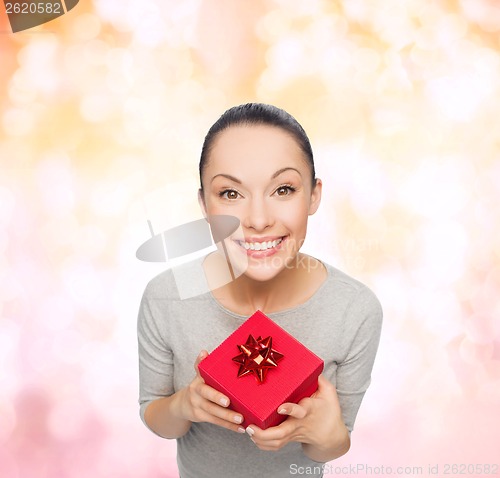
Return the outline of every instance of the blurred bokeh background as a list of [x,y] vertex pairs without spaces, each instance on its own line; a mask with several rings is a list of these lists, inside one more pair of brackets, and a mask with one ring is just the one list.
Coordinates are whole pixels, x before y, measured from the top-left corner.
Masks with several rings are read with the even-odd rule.
[[[176,477],[175,441],[162,440],[148,431],[139,420],[136,333],[137,310],[144,286],[165,266],[138,262],[135,249],[150,236],[148,218],[156,232],[201,217],[197,201],[199,153],[205,132],[226,108],[249,101],[269,102],[286,109],[300,121],[310,136],[324,193],[320,209],[311,219],[304,251],[326,261],[370,285],[384,305],[384,328],[371,383],[357,418],[350,453],[334,462],[327,476],[335,476],[334,466],[385,466],[409,475],[429,475],[428,465],[463,464],[498,466],[483,470],[467,468],[465,476],[499,475],[500,391],[500,3],[495,0],[307,0],[184,0],[83,0],[70,13],[39,27],[12,35],[2,4],[0,17],[0,475],[5,478]],[[351,476],[346,467],[336,475]]]

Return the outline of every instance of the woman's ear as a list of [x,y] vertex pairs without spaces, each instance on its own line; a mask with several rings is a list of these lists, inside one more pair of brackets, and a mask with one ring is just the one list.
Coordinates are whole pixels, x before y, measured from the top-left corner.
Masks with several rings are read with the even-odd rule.
[[312,191],[311,198],[308,215],[313,215],[317,210],[319,206],[321,201],[322,187],[322,182],[320,178],[316,178],[316,184],[313,190]]
[[203,214],[205,219],[207,219],[207,216],[206,207],[203,194],[203,190],[200,188],[199,187],[198,194],[198,201]]

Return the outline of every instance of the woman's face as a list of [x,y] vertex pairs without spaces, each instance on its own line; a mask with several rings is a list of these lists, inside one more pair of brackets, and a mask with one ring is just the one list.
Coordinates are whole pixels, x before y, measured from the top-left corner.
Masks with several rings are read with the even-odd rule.
[[238,270],[255,280],[264,281],[273,278],[286,267],[294,267],[293,262],[305,239],[307,227],[308,215],[314,214],[320,204],[322,181],[317,179],[316,187],[311,192],[311,171],[297,142],[290,134],[280,128],[264,125],[239,125],[230,127],[217,136],[208,157],[207,165],[202,177],[204,194],[199,200],[205,215],[232,215],[240,219],[240,228],[229,238],[224,241],[233,267],[237,264]]

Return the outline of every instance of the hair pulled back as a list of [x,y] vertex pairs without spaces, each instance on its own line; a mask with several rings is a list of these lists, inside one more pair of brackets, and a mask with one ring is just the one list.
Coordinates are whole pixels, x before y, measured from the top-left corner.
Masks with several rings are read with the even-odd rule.
[[209,130],[204,140],[199,166],[200,186],[201,191],[203,192],[202,174],[207,166],[208,158],[210,152],[213,147],[216,137],[223,131],[231,126],[244,125],[267,125],[280,128],[291,135],[295,140],[304,154],[304,158],[308,164],[311,170],[311,185],[313,190],[316,183],[313,154],[311,146],[307,135],[302,127],[294,117],[284,110],[272,105],[260,103],[248,103],[241,105],[235,106],[225,111]]

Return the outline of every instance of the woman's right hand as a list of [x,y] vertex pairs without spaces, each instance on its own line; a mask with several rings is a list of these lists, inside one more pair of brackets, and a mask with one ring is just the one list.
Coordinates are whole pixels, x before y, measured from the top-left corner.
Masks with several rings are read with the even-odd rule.
[[181,417],[192,422],[209,422],[239,433],[245,433],[245,429],[240,425],[244,419],[242,415],[227,408],[230,402],[228,397],[206,384],[200,374],[198,365],[208,354],[207,350],[202,350],[198,356],[194,365],[196,376],[190,384],[179,392],[179,412]]

